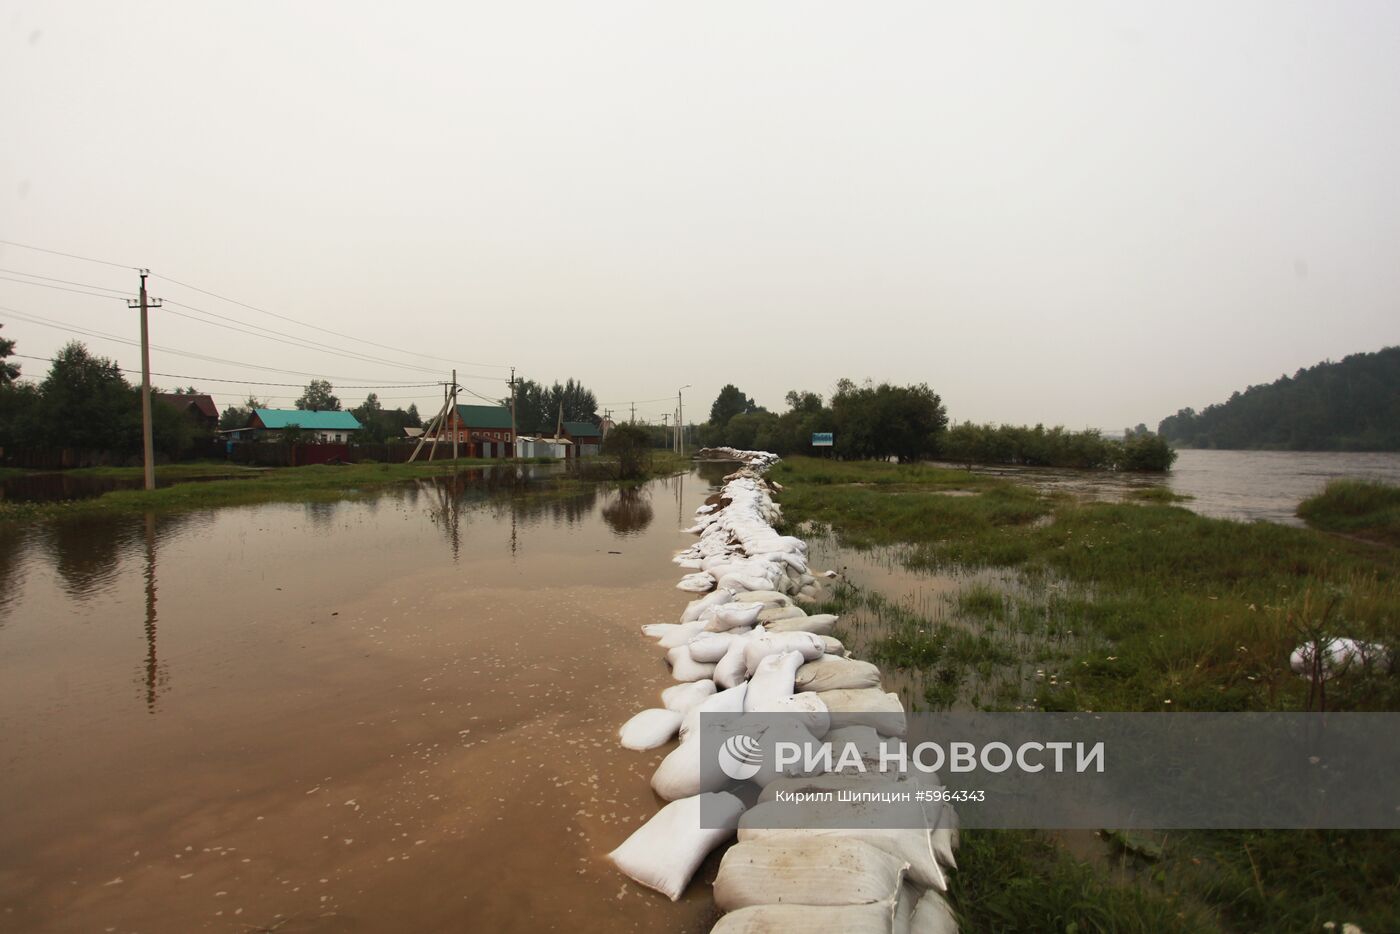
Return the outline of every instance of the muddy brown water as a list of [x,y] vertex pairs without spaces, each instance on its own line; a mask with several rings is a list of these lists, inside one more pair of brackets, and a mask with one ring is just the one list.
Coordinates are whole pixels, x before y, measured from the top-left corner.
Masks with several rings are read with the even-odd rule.
[[678,904],[640,888],[615,871],[604,855],[659,808],[647,780],[666,750],[634,754],[617,746],[616,728],[671,683],[661,655],[638,626],[676,617],[684,603],[671,555],[694,539],[680,531],[712,487],[694,474],[654,482],[629,495],[593,490],[565,499],[485,494],[474,481],[418,481],[357,502],[241,507],[188,515],[0,528],[0,931],[73,931],[706,930],[714,915],[707,885],[696,884]]

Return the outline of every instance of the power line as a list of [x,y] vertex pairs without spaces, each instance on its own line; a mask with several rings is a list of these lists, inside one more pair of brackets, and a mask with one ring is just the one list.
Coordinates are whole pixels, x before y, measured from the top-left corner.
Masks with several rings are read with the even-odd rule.
[[[296,388],[304,388],[303,384],[279,382],[241,380],[182,374],[162,373],[153,371],[152,375],[167,378],[202,382],[227,383],[231,384]],[[340,385],[333,388],[338,390],[357,389],[388,389],[437,388],[440,383],[402,384],[390,384],[362,385]],[[12,353],[12,357],[51,363],[58,362],[53,358],[48,358],[35,355]],[[393,397],[391,398],[412,399],[421,398],[417,396]],[[118,366],[122,370],[130,369]]]
[[[247,325],[251,330],[210,321],[166,309],[167,313],[206,325],[221,327],[256,337],[272,340],[302,349],[325,353],[365,362],[422,372],[438,372],[433,368],[385,360],[355,351],[339,349],[314,341],[266,328],[180,302],[166,299],[164,304],[173,305],[226,321]],[[125,294],[115,289],[107,290],[122,293],[112,296],[40,282],[36,282],[0,275],[0,280],[108,299],[125,298]],[[107,288],[20,272],[19,275],[99,289]],[[499,378],[482,374],[463,373],[462,377],[493,381]],[[0,268],[0,272],[12,272]]]
[[157,272],[152,275],[172,284],[266,315],[378,348],[392,350],[399,353],[436,360],[447,363],[456,363],[461,365],[508,369],[508,365],[466,361],[458,361],[395,347],[379,341],[370,341],[342,332],[316,325],[285,315],[274,312],[185,283]]
[[0,240],[0,244],[12,246],[89,262],[120,268],[126,270],[139,269],[140,267],[112,262],[54,250],[13,241]]
[[[157,350],[208,362],[220,363],[263,371],[334,380],[350,380],[365,381],[360,377],[338,377],[325,374],[259,365],[151,344],[151,347]],[[1,311],[17,316],[22,321],[86,336],[113,341],[130,346],[139,346],[139,342],[130,340],[119,336],[80,327],[55,320],[45,320],[11,308],[0,306]]]
[[[373,347],[378,350],[389,350],[410,356],[440,361],[445,363],[492,368],[508,369],[509,365],[480,362],[458,361],[396,347],[380,341],[371,341],[275,312],[204,289],[159,273],[154,273],[153,276],[176,286],[194,291],[237,306],[311,329],[334,335]],[[0,244],[5,244],[35,251],[91,262],[123,269],[140,269],[136,267],[31,245],[14,241],[0,240]],[[358,359],[406,369],[415,369],[426,372],[435,372],[429,368],[408,364],[393,362],[360,354]],[[100,286],[93,286],[25,273],[17,274],[72,285],[83,285],[87,288],[103,289],[105,291],[120,291]],[[233,321],[237,320],[185,304],[171,301],[172,304],[215,317],[219,317]],[[253,328],[269,331],[294,340],[308,340],[268,329],[246,322],[238,321]],[[111,297],[91,292],[82,292],[54,285],[46,287],[104,298]],[[462,374],[468,378],[490,380],[498,378],[475,374]],[[358,353],[353,351],[326,350],[342,356]],[[11,279],[10,281],[33,285],[43,285],[36,282],[30,282],[24,279]],[[320,345],[323,349],[327,345]]]
[[33,282],[6,276],[0,276],[1,280],[73,293],[93,296],[110,300],[125,300],[125,295],[117,296],[103,294],[39,282]]
[[50,277],[29,273],[23,271],[0,268],[0,273],[5,273],[53,282],[62,283],[67,285],[118,293],[125,297],[129,294],[129,290],[118,289],[97,285]]
[[670,401],[673,397],[669,396],[654,399],[644,400],[628,400],[619,402],[605,403],[598,403],[599,406],[617,407],[635,405],[641,405],[649,403],[662,402]]

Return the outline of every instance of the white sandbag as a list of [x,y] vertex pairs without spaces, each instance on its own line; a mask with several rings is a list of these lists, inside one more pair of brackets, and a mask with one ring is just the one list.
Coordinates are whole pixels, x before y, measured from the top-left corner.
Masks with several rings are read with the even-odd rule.
[[751,591],[761,591],[771,589],[775,581],[766,578],[751,575],[729,574],[719,580],[719,586],[740,592]]
[[694,660],[703,663],[714,663],[719,661],[729,648],[733,637],[728,633],[713,632],[701,630],[687,645]]
[[723,589],[719,589],[697,600],[692,600],[683,612],[679,622],[684,623],[696,621],[707,608],[729,602],[734,599],[734,594],[730,591]]
[[795,673],[795,687],[798,692],[817,692],[831,690],[876,688],[880,686],[880,671],[876,666],[868,662],[824,654],[819,658],[807,662]]
[[754,905],[724,915],[711,930],[711,934],[831,934],[892,934],[892,916],[888,906],[881,904],[835,906],[781,905]]
[[745,700],[745,712],[761,711],[770,707],[773,703],[794,693],[794,678],[796,670],[804,662],[800,652],[793,651],[765,657],[758,665],[748,684],[748,691]]
[[909,925],[909,934],[958,934],[958,926],[955,915],[943,895],[936,891],[929,890],[923,893],[915,906]]
[[686,644],[703,630],[705,624],[699,620],[675,625],[673,629],[661,636],[657,643],[660,647],[669,649]]
[[765,608],[784,606],[792,606],[793,602],[790,597],[780,592],[772,590],[752,591],[744,595],[746,602],[759,602],[764,604]]
[[689,645],[675,646],[667,652],[667,660],[670,665],[673,678],[678,681],[689,682],[712,678],[715,670],[715,664],[705,664],[695,661],[690,654]]
[[735,601],[719,605],[713,608],[713,617],[707,626],[710,631],[720,632],[734,628],[754,625],[764,610],[764,604],[746,601],[742,602]]
[[676,684],[663,690],[661,696],[664,707],[684,715],[716,693],[716,683],[712,680],[706,679],[693,682]]
[[655,748],[668,742],[677,734],[683,715],[676,711],[663,708],[653,708],[642,711],[627,721],[619,730],[621,745],[626,748],[636,750],[645,750]]
[[690,592],[703,593],[713,590],[716,585],[716,579],[705,571],[684,576],[676,585],[677,589]]
[[656,623],[652,624],[646,624],[641,627],[644,635],[654,638],[661,638],[674,632],[679,628],[680,624],[670,623]]
[[877,688],[821,691],[818,695],[835,716],[834,721],[838,726],[861,725],[872,726],[886,735],[903,736],[906,731],[906,722],[902,704],[897,694],[885,692]]
[[744,682],[732,688],[717,692],[689,710],[683,720],[680,730],[682,738],[687,738],[696,731],[702,714],[738,714],[744,712],[744,705],[748,684]]
[[[854,725],[831,730],[823,738],[832,748],[832,763],[839,763],[849,747],[854,749],[864,763],[879,763],[881,756],[881,737],[873,727]],[[843,770],[839,767],[832,770],[839,773]],[[857,768],[852,764],[851,769]]]
[[777,713],[789,715],[815,737],[819,739],[827,735],[830,728],[830,714],[824,703],[815,693],[799,693],[772,703],[767,709],[753,712],[760,713]]
[[766,623],[789,618],[802,618],[807,616],[806,612],[799,607],[790,605],[763,609],[758,616],[759,622]]
[[715,665],[714,679],[717,685],[724,688],[733,688],[747,681],[749,676],[746,661],[746,648],[748,639],[733,637],[729,640],[726,652]]
[[[935,888],[940,891],[947,891],[947,878],[933,848],[931,831],[927,829],[824,826],[805,826],[800,829],[763,828],[765,810],[783,806],[770,802],[757,804],[740,822],[739,841],[768,843],[801,842],[814,838],[855,840],[875,847],[897,858],[908,866],[908,878],[922,886]],[[824,808],[830,816],[827,823],[839,825],[844,822],[834,809],[848,806],[832,804]]]
[[787,762],[779,769],[774,758],[766,755],[762,757],[757,772],[748,779],[761,788],[776,781],[804,778],[819,774],[821,745],[820,739],[814,735],[796,718],[786,718],[778,719],[764,718],[760,721],[749,721],[747,716],[737,731],[752,736],[760,741],[764,749],[774,749],[777,743],[791,744],[801,750],[801,754],[795,761]]
[[730,848],[723,858],[713,887],[716,906],[728,912],[760,904],[797,904],[827,906],[866,904],[882,904],[892,920],[895,904],[908,864],[884,851],[857,840],[837,838],[821,839],[810,838],[779,843],[742,842]]
[[1311,677],[1314,667],[1314,659],[1319,657],[1321,662],[1318,666],[1322,678],[1327,679],[1352,667],[1366,667],[1387,668],[1390,662],[1390,652],[1383,644],[1365,642],[1343,637],[1335,637],[1322,641],[1320,653],[1316,642],[1303,643],[1290,654],[1290,668],[1302,677]]
[[[639,883],[662,893],[675,902],[684,892],[699,865],[712,850],[732,835],[744,808],[739,799],[729,793],[713,793],[674,801],[664,807],[609,854],[609,858],[625,874]],[[710,829],[701,828],[701,810],[703,806],[718,826]]]
[[817,659],[826,653],[827,646],[819,636],[805,632],[774,634],[765,631],[756,633],[746,642],[745,655],[747,667],[750,674],[756,671],[759,664],[765,657],[791,651],[798,651],[805,662]]
[[724,789],[730,781],[729,777],[722,771],[715,756],[705,757],[701,755],[701,744],[697,733],[692,733],[664,758],[653,775],[650,784],[657,794],[670,802],[707,792],[715,792]]
[[838,617],[830,614],[819,614],[800,618],[791,618],[765,623],[764,628],[771,633],[804,631],[819,635],[830,635],[834,630]]

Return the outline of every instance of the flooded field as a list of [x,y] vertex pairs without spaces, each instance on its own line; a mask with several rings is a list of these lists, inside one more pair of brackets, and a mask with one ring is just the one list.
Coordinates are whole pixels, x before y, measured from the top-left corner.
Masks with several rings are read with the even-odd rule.
[[989,708],[1005,709],[1035,702],[1036,686],[1061,679],[1063,662],[1090,643],[1056,617],[1056,600],[1079,589],[1043,576],[1028,577],[1016,569],[950,567],[933,570],[906,567],[907,546],[882,546],[860,549],[843,546],[834,536],[815,529],[803,529],[814,568],[838,570],[840,579],[831,590],[841,616],[840,636],[856,657],[880,660],[882,642],[906,637],[913,631],[936,638],[942,661],[925,669],[882,663],[882,683],[886,690],[898,692],[908,710],[948,709],[962,711]]
[[710,488],[698,474],[658,481],[628,495],[592,489],[560,500],[478,470],[454,479],[422,480],[353,502],[243,507],[190,515],[0,528],[0,789],[7,813],[0,827],[0,931],[706,930],[714,910],[703,886],[675,904],[626,882],[603,857],[657,809],[647,778],[666,750],[634,754],[617,746],[616,728],[672,682],[640,624],[674,618],[683,603],[670,556],[693,539],[680,532]]
[[1058,491],[1095,499],[1120,499],[1133,490],[1148,487],[1165,487],[1190,499],[1180,504],[1206,516],[1247,521],[1271,521],[1291,525],[1302,525],[1295,513],[1299,502],[1320,492],[1329,480],[1346,477],[1400,484],[1400,453],[1306,452],[1181,450],[1172,471],[1164,475],[1120,473],[1076,470],[1006,467],[973,467],[974,472],[1010,478],[1046,491]]

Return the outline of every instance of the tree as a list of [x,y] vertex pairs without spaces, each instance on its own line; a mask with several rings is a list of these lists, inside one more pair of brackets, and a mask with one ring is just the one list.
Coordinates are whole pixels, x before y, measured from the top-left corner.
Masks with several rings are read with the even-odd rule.
[[55,353],[49,372],[38,388],[42,397],[41,437],[35,442],[60,447],[78,447],[128,452],[140,449],[141,417],[139,393],[127,384],[117,364],[109,359],[90,355],[83,344],[74,340]]
[[[596,425],[601,421],[596,413],[597,405],[596,395],[571,377],[563,384],[556,382],[548,389],[531,379],[522,378],[517,381],[515,389],[516,427],[521,434],[553,433],[559,420],[561,407],[565,421],[586,421]],[[512,399],[508,396],[500,400],[501,405],[509,407]]]
[[726,384],[720,391],[711,408],[709,420],[709,424],[722,428],[728,424],[730,419],[736,415],[752,413],[760,409],[753,400],[732,384]]
[[15,341],[0,337],[0,387],[11,385],[20,377],[20,365],[5,360],[13,353]]
[[247,428],[254,409],[267,407],[265,403],[251,394],[241,405],[227,407],[221,415],[219,421],[220,430],[228,431]]
[[931,457],[938,449],[940,438],[947,426],[946,411],[939,396],[923,383],[901,387],[883,383],[876,386],[868,382],[858,388],[850,379],[841,379],[832,400],[832,413],[835,426],[835,452],[842,457],[887,459],[892,456],[904,461]]
[[295,404],[296,408],[302,410],[329,411],[338,411],[342,408],[340,401],[332,392],[333,388],[329,381],[325,380],[313,379],[305,388],[304,392]]
[[616,479],[621,480],[632,480],[644,478],[650,462],[651,452],[648,433],[643,426],[624,422],[610,430],[603,443],[603,453],[617,458],[617,470]]

